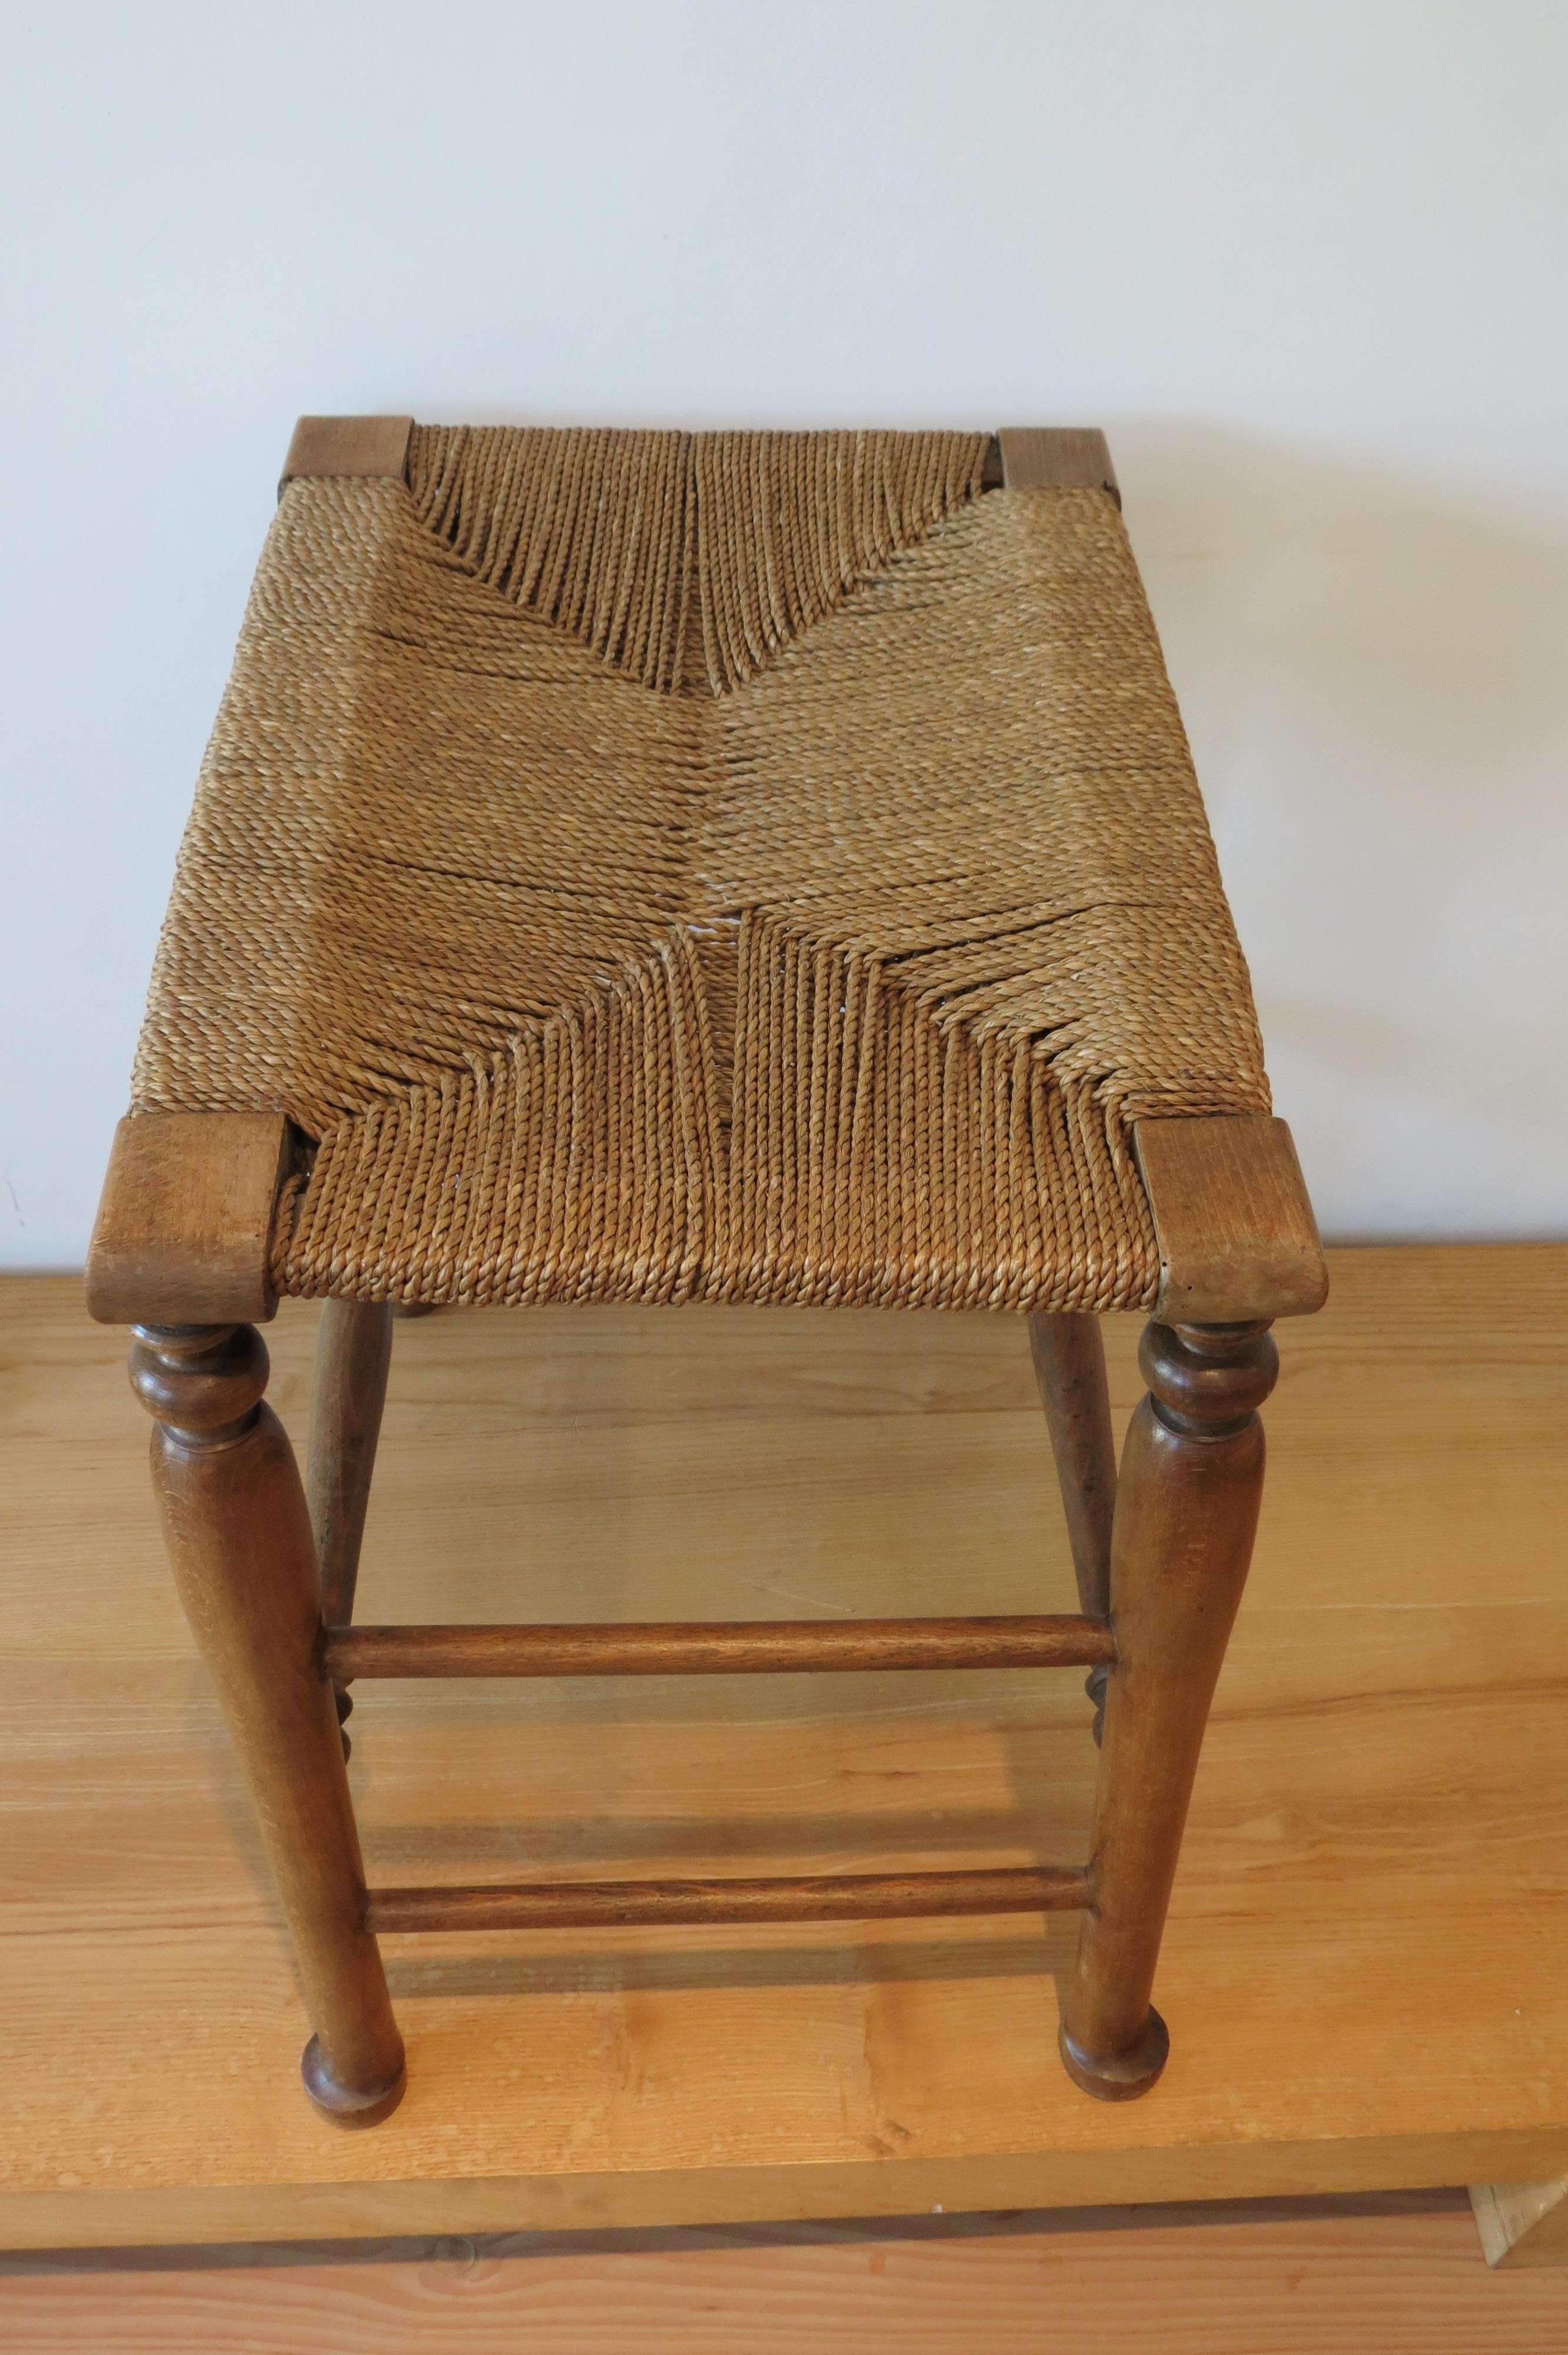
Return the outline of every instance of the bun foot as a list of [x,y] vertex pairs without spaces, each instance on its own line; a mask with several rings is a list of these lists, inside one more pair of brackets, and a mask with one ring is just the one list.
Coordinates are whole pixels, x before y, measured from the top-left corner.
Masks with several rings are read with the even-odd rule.
[[1064,2066],[1073,2082],[1087,2094],[1105,2102],[1137,2099],[1150,2090],[1160,2075],[1169,2055],[1169,2033],[1160,2014],[1151,2007],[1139,2037],[1119,2054],[1102,2060],[1085,2054],[1072,2043],[1065,2024],[1059,2028],[1058,2045]]
[[347,2129],[375,2126],[392,2114],[403,2097],[407,2083],[406,2066],[400,2062],[395,2077],[381,2088],[363,2092],[340,2085],[328,2073],[321,2053],[318,2038],[313,2034],[302,2052],[301,2075],[306,2092],[315,2107],[334,2123]]

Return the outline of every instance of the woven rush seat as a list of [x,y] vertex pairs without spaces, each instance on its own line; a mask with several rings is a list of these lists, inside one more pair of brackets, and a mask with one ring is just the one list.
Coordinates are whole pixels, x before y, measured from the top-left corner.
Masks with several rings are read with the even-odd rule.
[[1102,1310],[1154,1305],[1161,1261],[1130,1130],[1148,1118],[1268,1113],[1258,1028],[1180,720],[1115,498],[1095,457],[1065,485],[989,492],[987,436],[948,432],[698,433],[427,428],[378,421],[302,428],[259,570],[178,867],[134,1073],[135,1113],[281,1112],[294,1141],[270,1235],[270,1283],[282,1294],[428,1303],[714,1300]]
[[[133,1327],[131,1380],[154,1418],[153,1473],[175,1578],[253,1796],[311,2019],[302,2082],[323,2115],[359,2127],[389,2116],[407,2081],[380,1935],[1080,1913],[1076,1966],[1057,1994],[1063,2065],[1089,2095],[1120,2102],[1157,2084],[1170,2047],[1153,1979],[1202,1731],[1252,1553],[1277,1355],[1269,1324],[1321,1305],[1327,1273],[1287,1129],[1271,1115],[1256,1023],[1187,750],[1126,537],[1103,437],[1091,432],[699,434],[416,427],[404,418],[301,421],[182,850],[138,1054],[132,1112],[119,1124],[86,1273],[91,1315]],[[1064,1506],[1079,1609],[1006,1614],[375,1625],[355,1618],[359,1561],[392,1351],[394,1306],[621,1301],[918,1305],[1022,1311]],[[789,1674],[1082,1668],[1101,1754],[1087,1862],[980,1863],[890,1872],[366,1885],[346,1767],[353,1689],[376,1678]],[[265,1324],[283,1294],[321,1298],[308,1470],[266,1401]],[[1117,1455],[1098,1313],[1151,1309],[1138,1359],[1147,1387]]]

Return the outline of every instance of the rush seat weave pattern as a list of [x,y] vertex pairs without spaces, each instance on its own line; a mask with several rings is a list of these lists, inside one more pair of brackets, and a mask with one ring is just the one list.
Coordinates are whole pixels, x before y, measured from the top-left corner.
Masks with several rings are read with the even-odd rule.
[[1128,1132],[1139,1117],[1269,1110],[1255,1018],[1179,719],[1115,501],[1097,489],[980,492],[983,437],[938,433],[701,434],[416,428],[407,479],[294,479],[268,538],[185,842],[137,1060],[136,1110],[282,1110],[313,1147],[279,1207],[273,1273],[283,1293],[439,1302],[694,1299],[1097,1310],[1153,1305],[1159,1255]]

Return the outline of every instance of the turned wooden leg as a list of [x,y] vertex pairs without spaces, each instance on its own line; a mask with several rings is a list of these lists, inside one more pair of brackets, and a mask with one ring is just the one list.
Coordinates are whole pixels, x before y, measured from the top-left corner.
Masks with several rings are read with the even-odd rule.
[[[307,1495],[319,1565],[322,1615],[328,1625],[345,1625],[352,1620],[358,1563],[385,1399],[392,1343],[391,1305],[329,1299],[323,1304],[318,1330]],[[340,1723],[348,1717],[353,1705],[345,1688],[334,1687],[334,1701]],[[350,1746],[345,1732],[342,1741],[345,1758]]]
[[301,2064],[307,2091],[324,2114],[345,2125],[372,2125],[394,2109],[404,2089],[404,2058],[376,1941],[366,1927],[364,1874],[331,1690],[322,1673],[317,1563],[306,1505],[288,1437],[262,1399],[269,1365],[264,1344],[249,1324],[139,1327],[132,1357],[132,1383],[157,1423],[152,1450],[154,1482],[180,1598],[217,1686],[255,1806],[294,1943],[307,2009],[314,2029]]
[[[1031,1313],[1028,1321],[1032,1358],[1052,1444],[1070,1540],[1081,1609],[1087,1614],[1103,1618],[1108,1613],[1111,1545],[1117,1477],[1116,1462],[1102,1337],[1098,1317],[1086,1315]],[[1095,1708],[1094,1735],[1100,1742],[1107,1670],[1103,1665],[1091,1670],[1085,1688]]]
[[1139,1359],[1150,1393],[1135,1412],[1123,1454],[1115,1517],[1109,1593],[1118,1658],[1109,1677],[1090,1861],[1091,1904],[1083,1920],[1075,1974],[1064,2002],[1060,2045],[1068,2073],[1086,2091],[1105,2099],[1128,2099],[1149,2089],[1165,2063],[1168,2032],[1149,2000],[1206,1717],[1249,1565],[1264,1475],[1264,1434],[1257,1410],[1273,1388],[1278,1359],[1266,1324],[1171,1327],[1152,1322],[1144,1333]]

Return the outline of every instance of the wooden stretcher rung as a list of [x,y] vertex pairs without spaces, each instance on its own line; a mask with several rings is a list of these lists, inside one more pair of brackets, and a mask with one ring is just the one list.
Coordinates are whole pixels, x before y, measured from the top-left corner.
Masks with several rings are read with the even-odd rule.
[[326,1630],[323,1671],[340,1687],[360,1678],[515,1677],[809,1672],[900,1669],[1003,1668],[1109,1665],[1116,1656],[1108,1623],[1075,1614],[1008,1616],[768,1622],[476,1625],[349,1625]]
[[1087,1874],[1075,1867],[1043,1867],[853,1876],[831,1875],[757,1879],[673,1880],[390,1888],[368,1892],[367,1925],[373,1933],[445,1932],[936,1917],[1084,1909],[1090,1902]]

